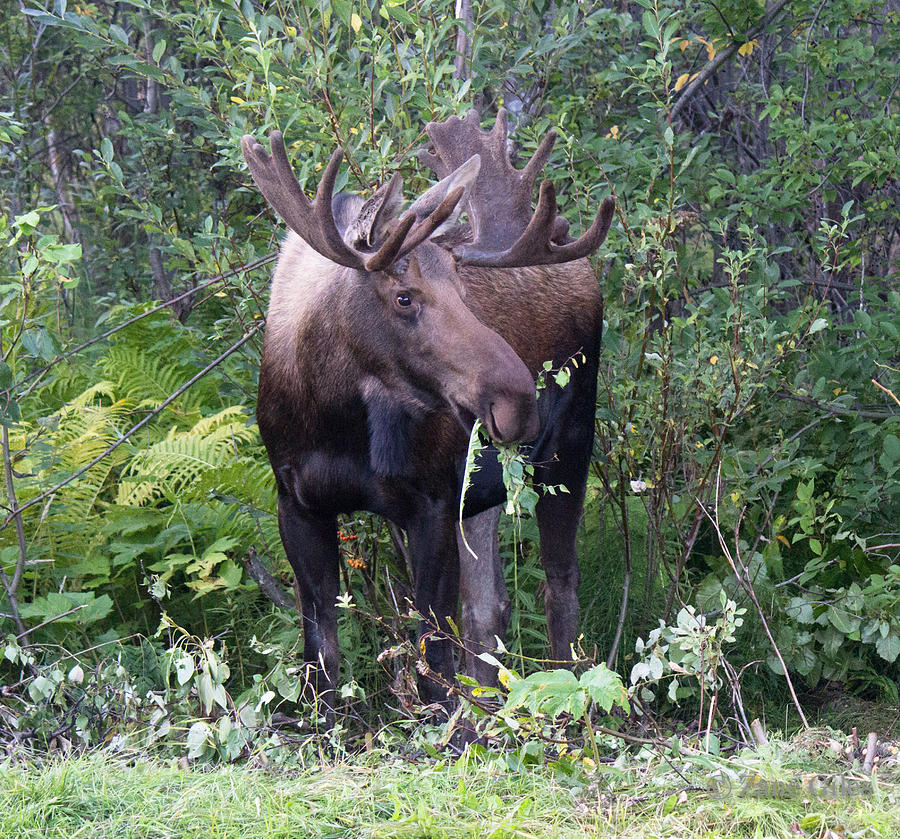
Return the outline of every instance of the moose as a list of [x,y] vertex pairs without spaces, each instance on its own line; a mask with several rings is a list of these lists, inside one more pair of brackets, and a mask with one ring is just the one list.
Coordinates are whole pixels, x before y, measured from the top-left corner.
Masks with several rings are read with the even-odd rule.
[[[430,702],[448,703],[446,685],[456,671],[449,630],[462,594],[462,634],[482,650],[506,630],[510,608],[496,547],[496,521],[489,512],[506,498],[496,451],[485,449],[464,498],[464,530],[471,521],[477,559],[456,541],[468,437],[477,417],[495,444],[526,443],[537,485],[563,487],[568,491],[542,494],[537,506],[549,641],[553,659],[569,661],[576,631],[578,571],[576,541],[593,441],[602,302],[595,275],[587,259],[605,240],[615,208],[611,197],[602,203],[588,230],[573,242],[558,211],[554,184],[545,179],[532,213],[533,188],[557,137],[550,131],[523,170],[512,166],[507,148],[507,114],[501,109],[491,130],[482,130],[477,112],[426,125],[431,148],[418,154],[440,179],[403,211],[402,179],[396,173],[369,198],[333,191],[343,152],[336,150],[325,168],[313,201],[308,200],[292,171],[280,131],[270,133],[271,155],[248,134],[242,138],[242,150],[259,191],[289,226],[274,273],[260,370],[257,419],[276,480],[280,536],[297,580],[301,599],[305,660],[311,665],[317,690],[329,708],[339,673],[336,602],[339,592],[338,514],[364,510],[384,517],[406,531],[414,595],[428,667],[437,678],[420,678],[420,696]],[[558,367],[577,355],[581,360],[565,388],[552,384],[536,395],[535,379],[547,360]],[[466,666],[485,682],[497,677],[495,671],[471,658]]]

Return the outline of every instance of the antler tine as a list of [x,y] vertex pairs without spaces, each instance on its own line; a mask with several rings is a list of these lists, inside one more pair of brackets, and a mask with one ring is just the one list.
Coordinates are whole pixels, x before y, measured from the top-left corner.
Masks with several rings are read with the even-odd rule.
[[590,228],[576,241],[568,242],[568,223],[557,212],[555,191],[549,182],[542,182],[537,206],[533,214],[531,208],[534,183],[550,157],[557,135],[549,131],[522,170],[517,170],[510,162],[506,147],[508,118],[506,110],[501,108],[491,129],[482,131],[477,112],[471,109],[463,120],[454,116],[442,123],[430,123],[425,127],[435,152],[422,152],[419,157],[442,177],[474,152],[480,154],[483,162],[477,181],[469,193],[467,207],[472,225],[473,241],[454,249],[455,256],[464,264],[499,267],[519,267],[567,262],[590,254],[600,246],[612,221],[614,204],[610,198],[601,206]]
[[558,261],[563,262],[575,260],[589,255],[597,250],[606,238],[611,224],[615,209],[615,200],[611,197],[607,197],[602,203],[589,229],[577,240],[571,243],[559,244],[552,241],[548,244],[550,249],[558,257]]
[[332,155],[318,187],[315,202],[310,202],[297,181],[287,157],[281,131],[273,130],[270,135],[271,156],[250,134],[242,137],[242,149],[253,179],[265,198],[291,228],[315,250],[338,264],[357,269],[365,267],[363,257],[344,243],[334,219],[331,202],[336,178],[344,153],[338,148]]
[[555,190],[551,182],[545,180],[541,185],[538,204],[530,223],[514,245],[504,251],[492,252],[476,249],[476,244],[459,246],[454,252],[462,264],[487,267],[521,267],[563,263],[582,258],[591,254],[602,244],[610,227],[615,206],[614,200],[608,197],[601,205],[590,228],[577,241],[561,244],[553,241],[553,222],[556,212]]
[[556,132],[551,129],[543,139],[522,172],[523,179],[527,179],[533,184],[542,171],[546,163],[549,158],[558,136]]
[[398,225],[388,237],[375,254],[365,260],[365,268],[369,271],[378,271],[386,269],[399,257],[401,248],[409,232],[416,220],[415,215],[409,214],[399,220]]
[[466,191],[463,187],[457,187],[450,192],[432,213],[422,220],[413,228],[398,255],[400,257],[404,256],[426,239],[449,218]]
[[449,218],[464,194],[464,188],[458,187],[450,192],[436,208],[426,217],[418,221],[414,212],[409,212],[400,218],[398,226],[374,255],[366,260],[365,266],[368,271],[383,270],[397,260],[409,253],[426,239]]

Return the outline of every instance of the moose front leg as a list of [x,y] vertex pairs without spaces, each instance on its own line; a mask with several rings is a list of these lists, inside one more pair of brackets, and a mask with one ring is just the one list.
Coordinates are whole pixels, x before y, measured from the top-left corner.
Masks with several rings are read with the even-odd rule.
[[449,706],[452,702],[443,683],[452,683],[455,675],[453,644],[447,636],[451,632],[448,617],[455,620],[458,602],[459,582],[459,562],[455,534],[455,520],[450,510],[452,505],[429,500],[423,506],[423,511],[409,524],[407,531],[411,561],[413,566],[416,610],[424,617],[419,626],[419,637],[425,637],[425,660],[436,676],[419,678],[419,693],[424,701]]
[[301,599],[304,640],[304,657],[308,667],[308,684],[326,707],[326,718],[333,720],[334,690],[338,683],[339,667],[336,602],[339,592],[339,554],[336,520],[332,517],[313,517],[301,511],[291,492],[279,492],[278,513],[279,528],[283,544],[297,581]]
[[578,611],[577,591],[580,578],[576,549],[577,530],[582,511],[582,495],[578,493],[560,493],[556,495],[545,493],[538,503],[536,509],[540,536],[541,558],[546,579],[545,588],[545,607],[552,660],[560,662],[572,662],[572,646],[576,638]]

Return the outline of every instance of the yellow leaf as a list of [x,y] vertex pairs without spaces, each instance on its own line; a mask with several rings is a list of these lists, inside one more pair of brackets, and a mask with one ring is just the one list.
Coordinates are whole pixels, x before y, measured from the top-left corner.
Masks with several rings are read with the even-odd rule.
[[690,41],[686,39],[679,39],[679,43],[680,49],[683,53],[689,45]]
[[689,78],[690,74],[686,73],[680,75],[676,81],[674,88],[676,92],[678,91],[688,83]]
[[353,30],[358,33],[362,25],[362,21],[359,15],[355,12],[351,14],[350,20],[350,24]]
[[785,546],[790,547],[790,543],[786,537],[779,533],[776,537],[778,541],[782,542]]
[[716,54],[716,50],[712,43],[707,43],[706,47],[707,51],[708,60],[711,61],[715,58]]
[[230,96],[231,101],[238,104],[244,104],[244,100],[241,98],[236,96],[232,96],[231,98]]
[[292,26],[285,26],[285,33],[291,37],[296,37],[297,33],[297,29]]
[[718,360],[718,355],[714,355],[709,358],[709,362],[712,366],[713,365],[717,364]]
[[745,43],[738,49],[738,54],[742,56],[748,56],[752,54],[754,48],[758,46],[757,41],[753,40]]

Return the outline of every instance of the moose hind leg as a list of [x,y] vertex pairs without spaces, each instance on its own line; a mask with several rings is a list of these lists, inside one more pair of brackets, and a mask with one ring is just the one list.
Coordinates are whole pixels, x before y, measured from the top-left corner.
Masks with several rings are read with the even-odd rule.
[[279,528],[283,544],[297,581],[301,599],[304,640],[304,657],[308,667],[309,684],[326,707],[327,716],[331,717],[334,705],[333,692],[339,678],[339,662],[336,602],[339,592],[339,554],[336,521],[333,517],[313,517],[302,512],[291,494],[280,492],[278,502]]
[[[504,570],[499,551],[498,527],[502,506],[497,506],[464,520],[462,524],[465,542],[457,527],[457,535],[460,563],[460,590],[462,631],[465,648],[465,672],[483,685],[496,686],[498,677],[497,668],[478,658],[478,654],[495,649],[495,636],[504,638],[510,617],[510,601],[504,577]],[[469,548],[477,555],[472,555]]]

